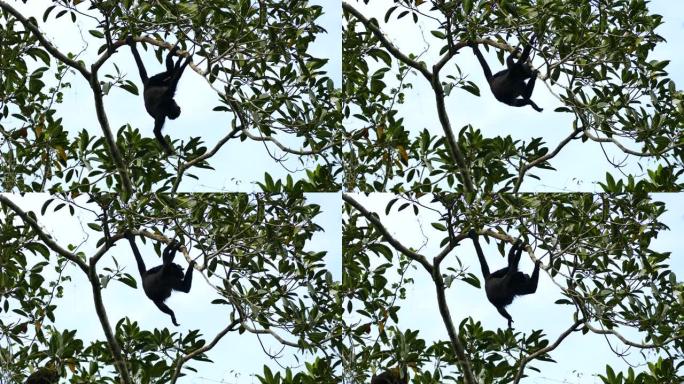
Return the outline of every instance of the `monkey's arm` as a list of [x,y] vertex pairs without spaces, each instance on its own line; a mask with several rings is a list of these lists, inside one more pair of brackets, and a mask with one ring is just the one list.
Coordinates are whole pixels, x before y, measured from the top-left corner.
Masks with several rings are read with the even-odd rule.
[[146,271],[146,267],[140,253],[138,248],[132,235],[128,236],[129,235],[125,236],[128,238],[132,250],[136,259],[137,264],[139,272],[142,278],[146,277],[145,276]]
[[518,266],[522,253],[523,249],[522,242],[519,238],[514,244],[509,251],[508,258],[508,269],[506,275],[511,278],[518,270]]
[[191,290],[192,281],[192,277],[194,269],[195,261],[193,261],[195,260],[191,261],[185,273],[181,287],[177,290],[187,293]]
[[475,55],[480,63],[481,66],[488,83],[491,83],[492,74],[490,69],[486,61],[481,53],[478,48],[476,44],[472,44],[471,46]]
[[134,42],[129,44],[140,74],[141,79],[145,84],[148,80],[148,78],[145,67],[141,59]]
[[477,253],[478,258],[480,263],[483,276],[486,280],[490,276],[490,272],[485,258],[481,248],[478,240],[477,235],[474,230],[469,231],[469,236],[472,240]]

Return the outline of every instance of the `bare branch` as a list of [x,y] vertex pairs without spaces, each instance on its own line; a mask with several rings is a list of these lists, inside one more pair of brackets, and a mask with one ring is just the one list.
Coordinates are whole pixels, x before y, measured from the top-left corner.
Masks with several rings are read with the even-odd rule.
[[184,363],[188,361],[198,355],[208,351],[214,347],[226,334],[235,329],[233,328],[241,322],[237,319],[235,319],[216,335],[213,340],[209,343],[191,352],[184,356],[180,357],[177,363],[172,377],[171,384],[175,384],[177,380],[180,375],[180,371]]
[[343,10],[353,14],[366,28],[366,29],[375,35],[383,46],[395,57],[407,65],[417,70],[430,81],[432,80],[432,75],[424,65],[412,59],[405,55],[387,39],[377,25],[367,18],[351,5],[344,0],[342,3]]
[[102,299],[100,282],[96,267],[96,259],[91,258],[88,276],[92,289],[95,308],[108,344],[113,356],[113,361],[120,376],[119,380],[121,384],[133,383],[127,368],[127,364],[121,348],[115,336],[107,316],[106,310]]
[[65,64],[75,69],[83,75],[86,79],[90,80],[91,74],[86,69],[84,65],[74,60],[69,58],[58,50],[55,46],[50,43],[47,39],[40,31],[37,25],[25,17],[18,11],[4,1],[0,0],[0,8],[1,8],[13,16],[23,24],[25,28],[31,32],[38,40],[42,46],[56,58]]
[[614,137],[600,137],[593,135],[587,131],[585,131],[584,135],[593,141],[603,143],[612,143],[618,147],[624,153],[640,157],[647,157],[660,156],[668,152],[680,147],[684,147],[684,143],[679,142],[671,145],[658,152],[654,153],[648,153],[636,151],[628,148]]
[[407,248],[391,235],[376,215],[367,210],[364,206],[359,203],[347,193],[343,193],[342,197],[344,201],[352,206],[357,210],[382,234],[383,238],[397,250],[409,258],[418,262],[432,275],[433,266],[428,261],[426,257],[418,253]]
[[0,203],[9,207],[13,211],[36,232],[38,236],[50,249],[66,259],[75,263],[83,272],[88,273],[88,265],[74,254],[63,248],[52,239],[52,237],[42,230],[41,226],[26,212],[13,202],[7,196],[0,194]]
[[597,334],[606,335],[612,335],[619,339],[623,344],[630,346],[643,349],[648,348],[650,349],[655,348],[660,348],[669,343],[675,340],[684,339],[684,334],[679,333],[679,334],[669,338],[664,341],[660,343],[639,343],[631,341],[615,330],[613,329],[599,329],[593,326],[587,322],[585,325],[590,331]]
[[563,340],[573,332],[578,329],[579,325],[585,324],[585,319],[579,319],[572,325],[568,329],[561,333],[557,339],[554,343],[547,346],[536,351],[528,356],[525,357],[520,360],[520,366],[516,375],[515,379],[513,383],[516,384],[521,380],[523,375],[525,366],[531,361],[542,355],[543,355],[553,350],[558,347]]
[[513,193],[517,193],[521,185],[525,173],[534,167],[556,156],[561,150],[565,146],[572,140],[577,137],[579,133],[583,132],[583,129],[577,127],[573,132],[560,142],[556,148],[552,151],[522,166],[519,171],[518,178],[514,187]]

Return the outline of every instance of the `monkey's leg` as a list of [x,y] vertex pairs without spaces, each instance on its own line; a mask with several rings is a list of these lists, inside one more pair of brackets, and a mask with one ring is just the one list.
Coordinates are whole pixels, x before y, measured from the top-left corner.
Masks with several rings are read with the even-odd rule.
[[539,112],[542,112],[543,110],[543,108],[538,107],[531,99],[527,101],[529,102],[529,103],[533,108],[534,109]]
[[155,118],[155,125],[153,131],[156,139],[160,144],[164,150],[167,155],[170,155],[174,152],[172,150],[161,133],[161,131],[165,121],[165,116],[160,116],[162,117]]
[[520,51],[517,48],[515,52],[510,54],[509,55],[506,60],[507,67],[508,69],[512,69],[516,64],[514,55]]
[[509,251],[508,260],[508,269],[506,274],[509,281],[515,275],[518,270],[518,265],[521,257],[522,251],[522,243],[519,238],[514,244]]
[[172,322],[175,326],[179,326],[179,325],[176,321],[175,315],[173,311],[162,301],[153,301],[158,308],[163,312],[171,316]]
[[537,111],[542,113],[543,109],[539,107],[531,100],[531,97],[537,78],[538,71],[531,71],[531,75],[529,80],[522,95],[524,101],[526,102],[523,105],[529,104]]
[[519,250],[521,255],[522,246],[522,242],[519,238],[513,245],[510,249],[508,255],[508,262],[509,268],[511,265],[515,265],[515,271],[517,271],[517,266],[521,256],[515,253]]
[[163,261],[164,265],[167,265],[171,263],[175,257],[176,252],[179,248],[180,244],[175,241],[174,240],[171,244],[167,245],[163,252],[162,257],[163,255]]
[[503,307],[497,307],[497,311],[504,317],[508,320],[508,327],[511,328],[513,320],[509,313],[506,311],[505,307],[501,306]]
[[541,112],[543,111],[543,109],[537,106],[531,99],[527,99],[523,98],[524,99],[515,99],[510,103],[506,103],[509,105],[516,107],[522,107],[528,105],[532,106],[536,111]]

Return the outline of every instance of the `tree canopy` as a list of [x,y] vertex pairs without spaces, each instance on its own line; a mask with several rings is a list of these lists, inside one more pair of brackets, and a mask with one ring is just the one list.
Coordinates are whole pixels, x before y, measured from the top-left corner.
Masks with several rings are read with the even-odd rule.
[[[414,191],[457,190],[466,192],[525,191],[534,179],[551,178],[555,175],[582,181],[592,168],[606,169],[603,180],[596,180],[604,191],[678,191],[682,189],[684,108],[684,94],[667,74],[668,60],[653,60],[652,51],[665,40],[655,31],[663,22],[662,16],[650,12],[646,0],[588,1],[557,0],[475,1],[400,0],[377,2],[344,0],[343,62],[345,189],[352,191]],[[534,38],[532,66],[540,72],[534,94],[546,93],[548,97],[537,104],[547,104],[544,114],[501,104],[481,91],[480,70],[468,45],[475,44],[495,53],[499,61]],[[584,159],[604,158],[605,164],[581,164]],[[490,117],[496,112],[506,116],[495,120]],[[490,58],[490,67],[498,65]],[[494,120],[502,126],[490,126]],[[481,97],[474,101],[469,94]],[[570,188],[566,184],[554,188]]]
[[[684,306],[684,285],[671,263],[678,265],[680,274],[682,263],[654,247],[655,238],[668,228],[661,220],[667,205],[646,195],[572,194],[537,194],[499,195],[484,199],[446,193],[420,196],[357,195],[345,194],[343,289],[346,294],[344,305],[349,332],[346,352],[354,355],[353,363],[345,366],[346,377],[351,383],[368,381],[368,372],[392,366],[410,367],[413,383],[516,383],[536,379],[553,379],[554,364],[581,374],[589,374],[578,356],[564,360],[557,357],[569,342],[582,345],[582,354],[591,355],[602,345],[608,353],[597,356],[606,368],[600,376],[603,383],[673,383],[681,381],[684,345],[680,324]],[[534,296],[544,295],[553,300],[533,309],[510,330],[488,302],[482,290],[474,291],[475,298],[467,298],[467,285],[482,288],[481,274],[467,235],[471,228],[497,247],[502,257],[518,237],[526,242],[523,259],[542,260],[541,287]],[[611,354],[629,360],[630,368],[621,373],[609,364]],[[490,330],[482,319],[489,310],[500,325]],[[421,233],[413,233],[408,221],[413,214],[420,221]],[[526,312],[526,303],[512,303],[514,318]],[[493,265],[505,263],[492,253],[488,261]],[[405,327],[408,317],[419,329]]]
[[[2,92],[0,99],[0,172],[3,176],[0,190],[19,192],[115,190],[129,196],[134,191],[178,191],[198,176],[228,179],[240,169],[229,153],[239,153],[267,171],[262,174],[240,174],[240,182],[259,183],[267,191],[338,191],[340,114],[336,102],[339,91],[325,68],[329,59],[313,56],[311,46],[326,36],[326,30],[318,23],[324,8],[304,1],[164,1],[160,2],[55,0],[48,4],[27,6],[0,1],[0,34],[3,38],[0,55],[3,59]],[[144,127],[130,126],[131,111],[144,115],[143,101],[135,96],[142,90],[135,66],[125,41],[128,36],[143,47],[142,56],[154,54],[159,62],[178,41],[181,56],[193,58],[181,81],[178,98],[192,86],[196,98],[212,104],[186,106],[177,122],[184,129],[161,132],[170,135],[177,155],[165,157],[152,135],[153,120],[145,114]],[[89,89],[75,114],[59,106],[70,102],[71,88]],[[112,103],[140,106],[122,110]],[[90,119],[84,129],[77,117]],[[39,10],[40,19],[25,15]]]
[[[336,320],[341,315],[334,293],[338,284],[331,273],[326,249],[311,249],[312,236],[323,230],[314,220],[323,208],[297,196],[263,194],[184,194],[174,198],[161,194],[123,204],[112,195],[50,196],[31,194],[24,199],[0,195],[1,261],[2,319],[0,323],[3,339],[0,351],[2,382],[15,382],[37,368],[50,365],[71,382],[106,383],[174,383],[184,375],[204,372],[207,363],[219,363],[225,358],[212,352],[224,343],[239,345],[251,335],[259,339],[263,349],[262,356],[251,356],[262,363],[294,355],[308,364],[294,371],[289,367],[283,373],[264,366],[261,382],[265,384],[331,382],[333,373],[330,358],[331,340],[339,331]],[[139,239],[153,243],[156,253],[176,238],[183,246],[176,262],[184,266],[191,260],[197,261],[194,283],[188,295],[192,297],[193,312],[175,312],[181,324],[189,328],[188,332],[177,332],[165,316],[138,289],[124,314],[115,302],[123,285],[136,289],[140,280],[130,248],[123,235],[129,230]],[[64,318],[72,310],[83,311],[85,319],[96,313],[98,332],[91,333],[82,321],[75,325]],[[83,224],[81,243],[62,243],[68,229],[80,232],[69,217],[77,218]],[[155,328],[147,329],[138,319],[146,305],[155,311]],[[211,331],[197,329],[203,320],[192,313],[206,313],[206,308],[214,306]],[[150,267],[161,262],[155,262],[143,248],[143,257]],[[69,301],[80,300],[83,309],[65,307]],[[73,284],[88,288],[78,293]],[[25,208],[31,201],[39,210]],[[54,222],[62,222],[61,234]],[[242,367],[230,366],[239,372]]]

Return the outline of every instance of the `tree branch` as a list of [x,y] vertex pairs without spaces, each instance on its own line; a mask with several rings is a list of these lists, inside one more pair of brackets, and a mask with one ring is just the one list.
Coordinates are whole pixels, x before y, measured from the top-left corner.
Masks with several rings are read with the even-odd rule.
[[383,238],[397,250],[409,258],[418,262],[432,275],[433,266],[428,261],[426,257],[407,248],[391,235],[381,222],[377,216],[369,211],[354,199],[348,193],[343,193],[342,197],[345,202],[349,204],[357,210],[382,234]]
[[531,361],[542,355],[543,355],[557,348],[564,339],[577,329],[580,325],[585,324],[585,319],[579,319],[565,331],[561,333],[555,342],[551,344],[544,348],[542,348],[529,355],[525,357],[520,360],[520,366],[517,373],[513,384],[517,384],[522,378],[524,371],[525,366]]
[[639,152],[628,148],[619,141],[614,137],[606,137],[602,138],[592,134],[585,130],[584,135],[591,140],[596,142],[605,143],[612,143],[618,147],[621,151],[627,154],[639,157],[647,157],[660,156],[670,151],[680,147],[684,147],[684,143],[676,143],[669,146],[658,152],[654,153],[649,153]]
[[614,336],[626,345],[642,349],[647,348],[651,349],[654,348],[661,348],[666,344],[675,340],[683,339],[684,335],[682,334],[676,335],[667,339],[661,343],[640,343],[634,342],[626,338],[621,334],[615,330],[611,329],[599,329],[593,326],[588,322],[585,325],[591,332],[602,335],[612,335]]
[[445,294],[445,288],[439,265],[435,265],[432,273],[432,277],[435,286],[439,310],[450,340],[451,346],[456,355],[458,364],[465,378],[465,382],[474,384],[478,383],[474,376],[470,362],[466,354],[465,348],[459,337],[452,319],[450,313]]
[[[109,126],[104,109],[104,105],[102,99],[102,92],[97,75],[97,70],[102,63],[97,62],[92,67],[93,72],[90,74],[83,64],[66,56],[47,40],[47,38],[42,34],[37,25],[25,17],[18,11],[4,1],[0,0],[0,8],[4,10],[21,22],[24,26],[40,43],[50,54],[68,66],[73,68],[80,72],[89,83],[94,96],[97,117],[106,140],[107,146],[116,166],[124,189],[128,196],[132,195],[133,191],[132,185],[128,173],[121,156],[116,146],[116,142]],[[103,63],[112,53],[108,52],[100,59]]]
[[74,263],[84,272],[88,275],[88,265],[74,254],[63,248],[52,239],[48,234],[44,232],[40,226],[31,216],[12,201],[7,196],[0,194],[0,203],[9,207],[13,211],[36,232],[39,238],[54,252]]
[[182,367],[186,362],[202,353],[206,352],[213,348],[227,333],[233,330],[236,325],[240,324],[240,320],[235,319],[216,335],[213,340],[209,343],[199,348],[198,348],[184,356],[181,357],[178,361],[172,377],[171,384],[175,384],[177,380],[180,375],[180,371]]
[[439,72],[436,67],[432,68],[436,70],[432,78],[431,83],[435,96],[438,115],[447,143],[448,148],[451,157],[461,170],[461,181],[468,192],[475,192],[475,187],[473,186],[469,170],[465,157],[459,148],[458,143],[451,127],[446,108],[444,98],[444,93],[439,76]]
[[93,74],[90,78],[90,84],[93,94],[95,105],[96,115],[106,141],[108,149],[114,160],[124,191],[128,195],[123,198],[126,199],[133,194],[133,189],[128,170],[125,164],[116,144],[116,140],[109,124],[105,110],[102,95],[102,90],[97,76],[97,72],[93,72]]
[[125,384],[133,383],[127,368],[127,365],[120,346],[115,336],[107,316],[106,310],[102,299],[100,282],[96,267],[96,259],[91,257],[88,276],[91,285],[96,312],[100,321],[104,333],[107,340],[107,343],[113,356],[113,361],[120,376],[120,383]]
[[578,133],[584,132],[582,128],[576,128],[571,134],[561,141],[555,149],[551,152],[532,161],[527,164],[522,166],[519,171],[518,178],[514,187],[513,193],[517,193],[520,187],[524,176],[527,171],[536,166],[556,156],[561,150],[565,146],[572,140],[577,137]]
[[53,45],[46,38],[39,30],[37,25],[30,20],[26,18],[18,11],[4,1],[0,0],[0,8],[1,8],[13,16],[23,24],[26,29],[30,31],[33,36],[37,38],[40,43],[46,50],[63,63],[75,69],[83,75],[86,79],[90,80],[91,74],[86,69],[84,65],[79,62],[69,58],[63,54]]
[[390,53],[399,60],[418,71],[431,82],[432,75],[424,65],[412,59],[405,55],[387,39],[377,25],[377,24],[368,19],[360,12],[351,5],[345,1],[342,1],[343,10],[352,14],[356,18],[365,26],[367,30],[371,32]]

